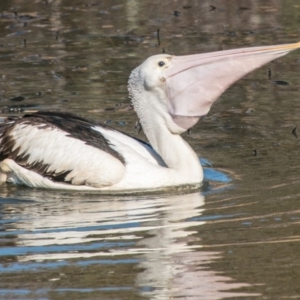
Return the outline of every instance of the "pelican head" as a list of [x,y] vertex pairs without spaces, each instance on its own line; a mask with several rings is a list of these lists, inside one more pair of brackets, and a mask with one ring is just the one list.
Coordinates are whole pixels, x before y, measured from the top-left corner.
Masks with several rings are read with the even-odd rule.
[[140,118],[144,120],[147,113],[153,118],[164,122],[170,132],[180,134],[195,125],[200,118],[208,113],[212,105],[225,90],[236,81],[253,70],[300,47],[300,43],[261,47],[253,47],[183,56],[177,56],[165,54],[156,55],[149,58],[132,72],[129,81],[129,91],[134,106]]

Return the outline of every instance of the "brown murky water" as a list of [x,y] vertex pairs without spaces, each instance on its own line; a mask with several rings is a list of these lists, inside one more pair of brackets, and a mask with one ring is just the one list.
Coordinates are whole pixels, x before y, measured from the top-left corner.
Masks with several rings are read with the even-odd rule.
[[[106,197],[95,194],[53,192],[5,185],[0,187],[0,299],[293,299],[300,299],[300,176],[299,157],[300,145],[296,127],[299,123],[300,101],[300,51],[267,65],[240,81],[224,94],[206,118],[201,121],[186,138],[200,156],[211,163],[206,170],[206,186],[201,192],[187,195]],[[243,1],[191,0],[181,1],[53,0],[29,1],[7,0],[0,3],[0,117],[38,109],[65,110],[104,121],[131,134],[136,134],[133,128],[136,121],[135,113],[130,110],[126,86],[129,72],[149,55],[165,52],[177,54],[188,54],[253,45],[266,45],[299,41],[300,7],[298,0],[281,1],[277,0]],[[270,68],[272,79],[267,79]]]

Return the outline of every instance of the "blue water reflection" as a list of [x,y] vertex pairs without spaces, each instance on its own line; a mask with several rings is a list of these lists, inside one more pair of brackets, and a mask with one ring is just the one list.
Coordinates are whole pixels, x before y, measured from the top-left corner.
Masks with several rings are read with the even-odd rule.
[[[14,193],[21,192],[19,188],[8,190],[7,198],[0,199],[1,228],[0,237],[2,244],[0,248],[0,270],[1,274],[43,272],[50,270],[56,271],[70,267],[75,268],[110,268],[127,265],[139,271],[132,286],[121,287],[112,282],[108,286],[88,288],[73,288],[67,286],[50,290],[58,294],[71,292],[82,293],[105,291],[131,290],[151,299],[165,299],[185,295],[187,300],[197,294],[214,295],[212,299],[220,299],[232,289],[242,287],[246,284],[230,283],[228,278],[208,269],[206,265],[220,257],[220,252],[203,251],[202,239],[197,233],[198,226],[202,226],[212,218],[219,219],[234,216],[218,215],[208,217],[202,216],[205,203],[203,193],[162,196],[154,195],[117,197],[75,193],[52,192],[23,188],[22,193],[24,200],[14,200]],[[230,187],[230,176],[221,171],[215,170],[211,165],[205,168],[205,180],[213,184],[208,189],[210,193],[220,192],[219,186],[214,187],[218,182],[224,187]],[[19,289],[1,289],[0,295],[29,295],[33,290]],[[35,290],[34,294],[39,297],[50,292],[46,287]],[[53,281],[58,281],[62,279],[59,274]],[[241,295],[235,292],[228,295]],[[9,261],[10,256],[14,261]]]

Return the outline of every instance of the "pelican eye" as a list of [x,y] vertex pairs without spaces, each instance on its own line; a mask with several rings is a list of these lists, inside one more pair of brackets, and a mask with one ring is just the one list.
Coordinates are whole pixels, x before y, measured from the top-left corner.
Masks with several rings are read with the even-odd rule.
[[163,61],[159,61],[158,64],[158,66],[163,67],[165,64],[165,62]]

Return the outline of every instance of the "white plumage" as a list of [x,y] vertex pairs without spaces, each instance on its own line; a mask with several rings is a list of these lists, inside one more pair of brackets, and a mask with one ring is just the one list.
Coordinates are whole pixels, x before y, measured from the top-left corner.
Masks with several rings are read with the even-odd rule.
[[0,127],[0,183],[7,182],[35,187],[58,189],[93,190],[126,193],[162,189],[170,187],[186,186],[192,188],[200,188],[203,178],[203,171],[196,154],[180,135],[195,124],[201,116],[205,115],[221,93],[237,80],[254,69],[291,51],[300,47],[300,43],[285,45],[249,48],[178,57],[164,54],[151,57],[132,72],[129,81],[129,93],[143,129],[151,145],[122,133],[107,126],[66,113],[41,112],[5,122]]

